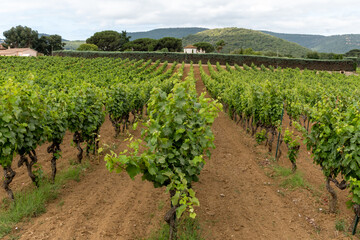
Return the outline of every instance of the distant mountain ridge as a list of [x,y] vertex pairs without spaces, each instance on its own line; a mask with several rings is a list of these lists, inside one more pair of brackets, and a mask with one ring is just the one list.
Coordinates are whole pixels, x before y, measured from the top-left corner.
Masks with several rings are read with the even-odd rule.
[[332,53],[342,54],[347,52],[353,49],[360,49],[360,34],[351,34],[339,35],[325,36],[321,35],[301,34],[293,34],[279,33],[268,31],[260,31],[262,32],[285,40],[297,43],[302,46],[306,47],[314,51]]
[[[312,50],[312,51],[343,54],[353,49],[360,49],[360,34],[349,34],[328,36],[307,34],[294,34],[280,33],[260,30],[260,31],[246,29],[250,31],[260,32],[265,35],[256,35],[258,40],[254,41],[252,45],[245,44],[245,38],[231,39],[236,37],[230,37],[231,44],[227,44],[224,48],[224,50],[240,48],[246,48],[250,47],[257,51],[262,51],[270,49],[272,51],[281,53],[282,54],[290,49],[283,51],[279,49],[280,45],[271,46],[270,42],[278,44],[280,42],[268,38],[269,35],[304,47],[302,50],[301,50],[293,44],[291,48],[298,49],[294,51],[297,52],[294,56],[300,56],[305,52],[304,48],[308,51]],[[131,36],[131,41],[141,38],[146,38],[159,39],[165,37],[171,37],[182,38],[184,44],[193,44],[200,41],[200,40],[214,44],[214,41],[209,41],[214,38],[210,36],[189,41],[188,36],[214,29],[210,29],[198,27],[180,28],[161,28],[148,31],[138,32],[127,32],[128,36]],[[85,40],[69,41],[63,38],[63,42],[67,43],[66,50],[75,50],[80,44],[85,43]],[[262,38],[269,40],[271,41],[264,46],[258,49],[260,43],[265,41],[260,39]],[[49,34],[39,33],[39,37],[44,35],[49,37]],[[243,35],[249,39],[249,32]],[[5,39],[0,39],[0,43],[3,43]],[[221,28],[224,29],[231,29],[229,28]],[[239,39],[238,43],[235,42]],[[226,36],[227,39],[230,36]]]
[[202,31],[207,30],[209,29],[207,28],[193,27],[189,28],[161,28],[148,31],[140,32],[128,32],[127,35],[131,37],[131,41],[141,38],[161,39],[161,38],[165,37],[169,37],[182,38],[187,36],[191,34],[195,34]]
[[225,53],[229,53],[234,50],[251,48],[255,51],[270,52],[277,53],[281,55],[290,55],[296,57],[302,57],[306,55],[310,50],[296,43],[290,42],[277,37],[266,34],[262,32],[253,30],[241,28],[220,28],[216,29],[212,29],[197,33],[183,38],[183,45],[192,44],[199,42],[208,42],[215,45],[217,41],[221,40],[225,40],[225,45],[221,52]]

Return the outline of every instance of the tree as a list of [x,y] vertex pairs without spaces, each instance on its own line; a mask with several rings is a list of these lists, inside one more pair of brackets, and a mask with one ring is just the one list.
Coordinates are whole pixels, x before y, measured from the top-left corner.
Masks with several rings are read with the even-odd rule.
[[360,57],[360,49],[353,49],[344,54],[345,57]]
[[76,49],[79,51],[98,51],[98,46],[97,46],[94,44],[90,44],[84,43],[86,44],[82,44]]
[[122,49],[124,50],[141,51],[154,51],[156,45],[158,41],[154,39],[146,38],[141,38],[127,43],[123,45]]
[[52,52],[58,50],[63,50],[65,43],[62,43],[62,38],[60,35],[54,34],[56,35],[50,35],[48,36],[44,35],[39,38],[34,47],[35,50],[44,54],[45,55],[52,55]]
[[155,47],[154,51],[161,50],[167,48],[169,52],[181,52],[182,50],[182,40],[180,39],[175,38],[171,37],[165,37],[160,39],[159,39]]
[[207,42],[197,42],[199,43],[195,43],[194,46],[197,47],[198,50],[202,49],[203,50],[207,53],[213,52],[215,50],[214,46]]
[[219,40],[216,44],[215,43],[217,52],[220,52],[223,48],[225,45],[225,41],[223,40]]
[[97,45],[99,49],[105,51],[117,51],[121,49],[123,45],[129,42],[130,36],[127,36],[126,30],[121,33],[115,31],[107,30],[108,31],[97,32],[92,36],[86,40],[86,43],[91,44]]
[[6,45],[17,48],[26,48],[33,47],[37,44],[38,38],[38,32],[28,27],[19,25],[15,27],[13,27],[9,30],[8,30],[2,33],[6,39],[5,40]]
[[309,52],[306,54],[306,58],[313,59],[319,59],[320,57],[318,52],[314,51],[313,52]]

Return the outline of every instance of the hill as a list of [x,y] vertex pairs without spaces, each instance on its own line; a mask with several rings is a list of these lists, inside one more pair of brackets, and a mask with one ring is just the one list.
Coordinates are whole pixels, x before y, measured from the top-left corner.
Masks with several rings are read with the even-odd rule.
[[[131,41],[141,38],[145,38],[158,39],[165,37],[169,37],[182,38],[191,34],[194,34],[208,29],[206,28],[202,28],[194,27],[192,28],[164,28],[156,29],[148,31],[140,32],[129,32],[128,31],[127,36],[131,36]],[[62,42],[66,43],[65,47],[63,48],[66,50],[76,50],[81,44],[85,43],[85,40],[81,40],[69,41],[65,40]]]
[[310,49],[314,51],[323,52],[343,54],[353,49],[360,49],[360,34],[333,35],[331,36],[316,35],[304,34],[294,34],[278,33],[267,31],[260,31],[262,32],[285,40],[293,42]]
[[278,33],[267,31],[260,31],[262,32],[279,38],[292,42],[298,43],[298,44],[307,48],[312,49],[316,46],[320,44],[326,37],[322,35],[301,34],[292,34],[282,33]]
[[182,38],[187,36],[191,34],[195,34],[202,31],[207,30],[207,28],[203,28],[194,27],[190,28],[165,28],[155,29],[150,31],[140,32],[130,32],[126,35],[131,36],[131,41],[141,38],[145,38],[158,39],[165,37],[169,37]]
[[240,28],[222,28],[220,29],[216,29],[206,30],[193,35],[190,35],[184,38],[183,39],[183,45],[192,44],[199,42],[208,42],[214,44],[220,40],[224,40],[226,44],[221,52],[225,53],[229,53],[234,50],[242,48],[244,49],[251,48],[255,51],[264,51],[269,52],[269,51],[281,54],[282,55],[291,55],[295,57],[301,57],[305,55],[310,50],[298,44],[281,39],[258,31]]
[[65,42],[64,50],[75,50],[82,44],[86,43],[86,41],[84,40],[76,40],[72,41],[63,41],[64,44]]

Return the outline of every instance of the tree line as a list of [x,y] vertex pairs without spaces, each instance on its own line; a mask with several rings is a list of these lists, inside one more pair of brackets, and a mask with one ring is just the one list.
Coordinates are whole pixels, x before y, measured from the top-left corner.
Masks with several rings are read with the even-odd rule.
[[[126,30],[120,33],[115,31],[101,31],[103,32],[98,32],[86,40],[86,43],[79,46],[77,50],[82,51],[99,51],[97,50],[106,51],[150,51],[173,52],[182,52],[183,48],[182,43],[182,39],[171,37],[164,37],[160,39],[142,38],[130,41],[131,36],[127,36]],[[201,49],[208,53],[216,51],[220,51],[225,44],[224,40],[217,42],[215,46],[207,42],[199,42],[194,44],[199,50]]]
[[[166,37],[159,39],[142,38],[130,41],[131,36],[128,36],[126,31],[119,32],[110,30],[97,32],[86,40],[86,43],[79,46],[77,50],[82,51],[148,51],[175,52],[182,52],[183,48],[182,43],[182,39],[171,37]],[[59,50],[63,50],[65,45],[62,41],[62,37],[59,35],[45,35],[39,36],[39,32],[26,26],[19,25],[3,32],[4,37],[6,38],[3,44],[5,47],[16,48],[31,48],[45,55],[51,55],[53,51]],[[201,49],[208,53],[221,50],[225,44],[223,40],[216,42],[215,46],[207,42],[199,42],[194,44],[199,50]]]
[[25,26],[18,25],[18,26],[12,28],[8,30],[3,32],[5,39],[3,46],[7,48],[7,47],[14,48],[31,48],[45,55],[51,55],[53,51],[58,50],[62,50],[66,43],[62,43],[62,37],[56,34],[52,35],[43,35],[39,37],[39,33],[37,31]]
[[[95,51],[99,50],[104,51],[150,51],[173,52],[182,52],[183,48],[182,43],[182,39],[171,37],[164,37],[160,39],[142,38],[130,41],[131,36],[127,36],[126,30],[120,33],[115,31],[101,31],[103,32],[98,32],[86,40],[86,43],[79,46],[77,50],[84,51]],[[199,42],[194,44],[195,47],[200,50],[201,49],[208,53],[216,51],[215,49],[219,52],[225,45],[225,41],[220,40],[214,46],[207,42]]]

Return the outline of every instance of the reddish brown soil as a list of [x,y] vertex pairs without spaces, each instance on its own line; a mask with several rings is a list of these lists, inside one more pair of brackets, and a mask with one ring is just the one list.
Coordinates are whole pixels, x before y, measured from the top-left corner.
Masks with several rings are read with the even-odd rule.
[[[328,195],[324,187],[324,179],[320,169],[312,163],[311,157],[303,145],[298,162],[298,169],[310,185],[308,189],[303,188],[292,191],[280,187],[281,179],[272,177],[273,171],[270,166],[274,153],[268,155],[266,146],[257,146],[255,140],[238,125],[222,112],[213,124],[216,149],[212,150],[212,157],[207,162],[200,176],[200,181],[194,184],[201,206],[196,209],[201,227],[202,234],[205,239],[322,239],[349,239],[342,233],[335,230],[336,219],[345,219],[349,224],[354,213],[345,207],[348,193],[337,191],[339,195],[338,203],[339,209],[338,214],[329,214],[327,203]],[[117,174],[108,172],[102,159],[92,158],[91,168],[85,173],[80,182],[70,182],[64,186],[58,199],[48,204],[46,213],[29,221],[18,224],[18,230],[14,230],[14,234],[21,235],[21,239],[136,239],[145,237],[158,228],[169,205],[169,198],[164,189],[154,189],[151,183],[141,181],[140,177],[131,180],[126,173]],[[120,139],[114,139],[114,130],[107,119],[101,130],[101,145],[106,144],[105,148],[119,152],[126,147],[124,134]],[[76,158],[76,149],[70,146],[72,134],[68,133],[62,145],[62,158],[58,162],[61,170],[69,165],[69,161]],[[24,167],[17,169],[14,162],[14,170],[18,173],[10,187],[16,190],[32,188]],[[37,149],[39,161],[49,175],[50,169],[49,156],[46,152],[47,144]],[[286,157],[286,146],[282,145],[283,154],[277,163],[282,166],[291,167]],[[206,91],[201,80],[197,81],[197,92]],[[195,76],[200,80],[199,69],[195,64]],[[139,130],[129,130],[135,137],[139,137]],[[5,190],[0,190],[1,198],[6,197]],[[184,76],[188,73],[189,65],[185,66]],[[286,117],[284,124],[288,126],[289,121]]]

